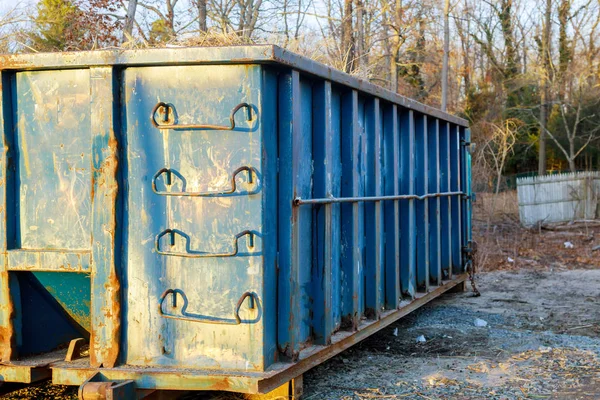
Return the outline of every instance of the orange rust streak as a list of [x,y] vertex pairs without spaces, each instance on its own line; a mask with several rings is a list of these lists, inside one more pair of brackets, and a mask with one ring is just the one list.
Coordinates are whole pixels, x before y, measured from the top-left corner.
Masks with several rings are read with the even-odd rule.
[[10,298],[9,281],[9,275],[7,271],[0,273],[1,291],[0,297],[2,301],[0,308],[1,313],[4,314],[4,319],[5,323],[0,327],[0,361],[6,362],[12,360],[14,355],[15,341],[16,339],[13,325],[14,311],[14,307]]
[[[108,138],[107,149],[109,154],[103,161],[100,167],[93,173],[96,177],[93,182],[92,189],[93,201],[96,207],[102,207],[101,213],[109,213],[105,221],[101,221],[103,238],[95,237],[93,246],[102,246],[102,255],[106,258],[105,262],[109,265],[108,280],[104,284],[104,291],[101,300],[94,299],[95,290],[92,291],[92,302],[102,300],[101,315],[92,316],[92,328],[90,344],[90,364],[94,367],[112,368],[116,365],[119,353],[121,317],[120,291],[121,287],[115,264],[115,233],[117,225],[116,204],[118,189],[117,173],[118,167],[118,143],[114,130],[109,127],[106,131]],[[93,282],[96,276],[95,269],[92,275],[92,288],[97,289]],[[96,339],[101,337],[105,339],[101,341]],[[97,235],[101,230],[95,229]],[[102,319],[105,324],[100,324]],[[99,243],[104,239],[104,243]]]

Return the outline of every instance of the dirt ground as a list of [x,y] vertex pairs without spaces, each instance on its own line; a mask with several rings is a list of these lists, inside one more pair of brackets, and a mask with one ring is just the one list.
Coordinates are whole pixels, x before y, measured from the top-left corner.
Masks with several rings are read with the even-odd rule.
[[[474,236],[479,245],[479,272],[477,282],[482,297],[473,297],[470,291],[445,295],[307,373],[304,377],[304,400],[340,399],[600,399],[600,251],[591,250],[600,244],[600,224],[582,223],[546,229],[525,229],[519,226],[515,194],[509,191],[496,200],[495,213],[490,213],[490,197],[479,196],[474,219]],[[186,400],[213,399],[224,400],[241,398],[235,395],[206,393],[185,396]],[[43,389],[17,394],[7,398],[58,398],[54,395],[46,395]],[[484,321],[488,326],[476,326],[476,319]],[[416,342],[421,335],[426,342]]]

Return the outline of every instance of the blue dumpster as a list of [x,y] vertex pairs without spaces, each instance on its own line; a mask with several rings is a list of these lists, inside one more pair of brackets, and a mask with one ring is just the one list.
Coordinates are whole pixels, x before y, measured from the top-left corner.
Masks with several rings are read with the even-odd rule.
[[470,266],[471,236],[470,133],[465,121],[274,46],[258,46],[108,51],[0,56],[1,89],[0,216],[0,378],[8,382],[32,382],[50,377],[55,384],[81,385],[94,392],[102,384],[118,389],[212,390],[265,394],[451,289],[464,286]]

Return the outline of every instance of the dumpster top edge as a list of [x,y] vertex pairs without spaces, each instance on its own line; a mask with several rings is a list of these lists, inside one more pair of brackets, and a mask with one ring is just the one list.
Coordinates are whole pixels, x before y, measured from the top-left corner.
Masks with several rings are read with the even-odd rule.
[[196,47],[141,49],[128,50],[118,49],[87,51],[23,54],[0,54],[0,71],[14,70],[13,71],[112,66],[188,65],[199,64],[231,64],[270,63],[283,64],[305,72],[380,98],[399,105],[467,128],[469,121],[423,104],[361,79],[274,45],[248,45],[243,46],[209,47]]

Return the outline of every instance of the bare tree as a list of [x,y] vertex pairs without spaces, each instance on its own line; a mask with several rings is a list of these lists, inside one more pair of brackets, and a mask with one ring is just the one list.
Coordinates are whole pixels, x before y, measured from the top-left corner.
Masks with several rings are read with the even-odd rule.
[[0,53],[11,53],[14,49],[15,43],[14,39],[19,25],[26,20],[20,3],[8,9],[2,14],[0,14]]
[[[586,100],[586,92],[590,89],[584,85],[578,85],[578,86],[570,99],[565,98],[562,102],[558,101],[554,108],[560,127],[556,128],[564,131],[562,136],[550,129],[547,124],[543,125],[538,121],[545,131],[546,135],[550,138],[566,158],[571,172],[577,172],[575,160],[590,144],[599,139],[598,134],[600,131],[600,122],[597,115],[593,113],[584,112],[584,107],[591,104],[588,98]],[[595,99],[595,107],[600,106],[600,100]],[[580,80],[584,82],[587,80],[585,76],[580,76]],[[562,137],[566,138],[566,146],[561,139]],[[596,92],[594,97],[600,94]]]
[[133,37],[133,29],[135,22],[137,6],[137,0],[128,0],[127,10],[123,32],[122,42],[126,41]]
[[490,164],[494,172],[495,183],[494,194],[492,201],[491,210],[488,216],[486,234],[488,237],[492,218],[495,212],[495,204],[496,198],[501,188],[502,177],[506,163],[510,155],[514,148],[518,135],[518,131],[522,123],[519,119],[507,119],[498,124],[494,123],[487,123],[483,125],[484,130],[492,131],[489,139],[484,142],[482,147],[481,154],[484,161]]

